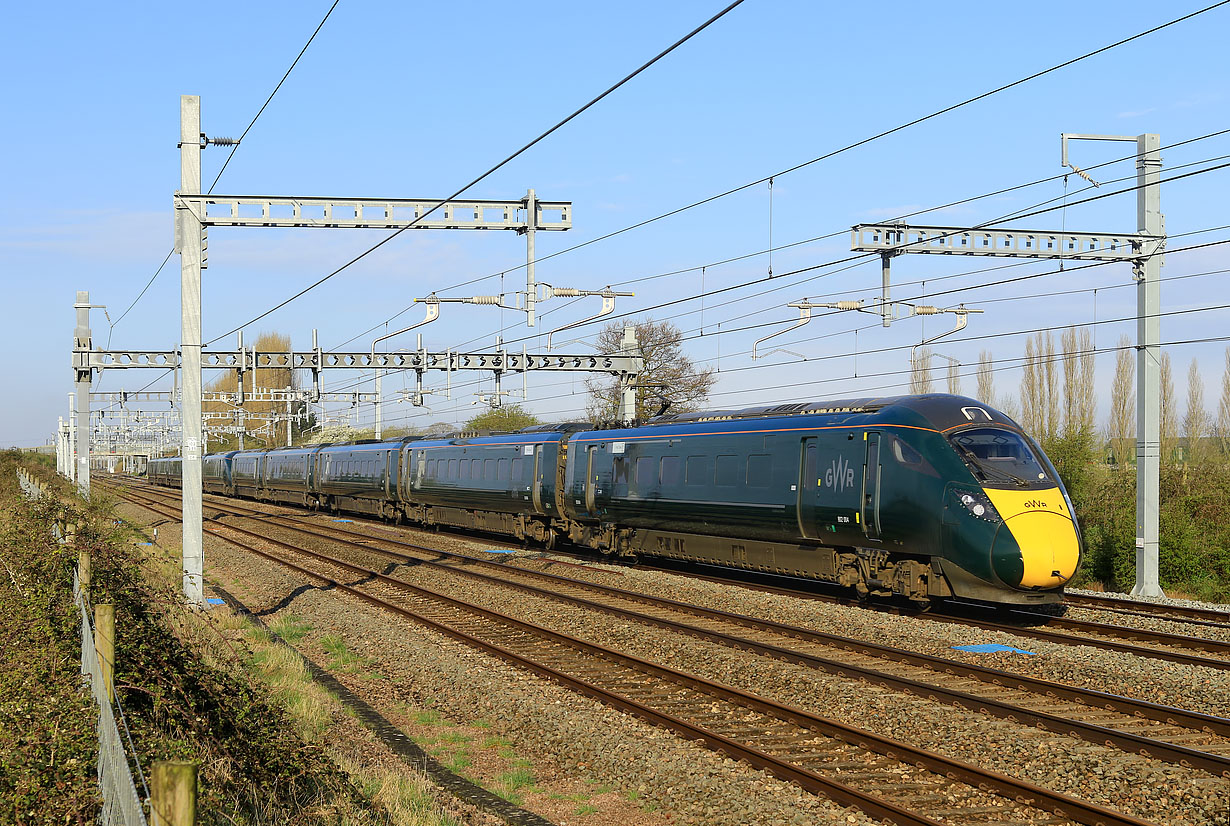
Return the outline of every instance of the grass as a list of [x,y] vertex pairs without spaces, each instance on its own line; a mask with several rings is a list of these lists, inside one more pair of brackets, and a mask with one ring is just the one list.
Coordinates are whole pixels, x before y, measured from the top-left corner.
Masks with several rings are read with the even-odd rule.
[[492,787],[492,791],[504,799],[515,805],[522,805],[523,801],[522,791],[538,791],[534,774],[527,768],[517,768],[499,775]]
[[598,812],[598,808],[591,804],[585,804],[578,807],[575,811],[575,816],[584,816],[596,813]]
[[373,661],[357,655],[350,651],[341,637],[336,635],[326,635],[319,638],[319,645],[331,656],[327,666],[330,670],[351,673],[359,672]]

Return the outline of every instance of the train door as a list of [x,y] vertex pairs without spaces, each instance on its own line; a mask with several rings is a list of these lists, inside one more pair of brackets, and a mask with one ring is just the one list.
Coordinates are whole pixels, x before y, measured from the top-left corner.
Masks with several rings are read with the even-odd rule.
[[881,433],[868,431],[865,435],[866,445],[866,453],[862,497],[862,520],[866,537],[877,540],[880,536],[880,498],[882,469],[880,453]]
[[819,482],[819,450],[816,438],[802,439],[801,452],[800,473],[796,511],[800,533],[804,538],[818,538],[816,505]]
[[532,501],[535,512],[543,512],[541,490],[542,492],[543,452],[543,445],[540,444],[535,447],[534,454],[532,481]]
[[587,446],[586,468],[585,491],[585,501],[586,511],[591,515],[595,513],[597,509],[596,504],[596,479],[594,463],[595,452],[597,448],[596,444]]

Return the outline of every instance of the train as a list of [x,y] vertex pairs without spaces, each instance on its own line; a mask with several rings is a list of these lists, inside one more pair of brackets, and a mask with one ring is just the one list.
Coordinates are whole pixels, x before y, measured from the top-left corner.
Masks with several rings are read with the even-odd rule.
[[[1071,502],[1054,467],[1034,440],[1005,414],[977,400],[948,393],[796,403],[657,416],[637,426],[598,428],[587,423],[540,425],[509,433],[458,434],[226,452],[203,457],[202,483],[204,491],[323,511],[365,514],[394,522],[465,529],[504,536],[550,549],[565,541],[615,558],[663,557],[838,583],[862,597],[899,597],[926,608],[937,600],[964,600],[1005,605],[1056,604],[1080,563],[1083,545]],[[178,457],[151,460],[147,476],[154,485],[181,486],[182,466]]]

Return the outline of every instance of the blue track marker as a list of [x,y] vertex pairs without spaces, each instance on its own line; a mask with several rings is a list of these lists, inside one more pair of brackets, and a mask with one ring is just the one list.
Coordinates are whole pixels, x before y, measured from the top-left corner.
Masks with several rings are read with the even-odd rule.
[[1031,655],[1038,655],[1034,652],[999,644],[978,644],[976,645],[967,645],[951,646],[956,650],[967,651],[977,653],[989,653],[1010,652]]

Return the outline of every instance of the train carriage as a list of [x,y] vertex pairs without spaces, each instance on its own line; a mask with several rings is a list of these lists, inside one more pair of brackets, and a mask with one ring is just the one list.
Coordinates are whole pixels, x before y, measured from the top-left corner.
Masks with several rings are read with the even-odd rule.
[[[1037,445],[1007,416],[970,398],[936,394],[793,404],[662,416],[636,427],[593,430],[582,424],[540,426],[505,435],[388,440],[229,454],[233,490],[238,495],[494,532],[551,546],[560,538],[616,556],[654,555],[767,571],[839,583],[865,595],[900,595],[921,604],[952,596],[998,603],[1033,604],[1058,601],[1080,562],[1080,538],[1070,503],[1054,469]],[[179,485],[178,458],[151,461],[149,478],[157,484]]]
[[322,448],[321,444],[303,447],[287,447],[266,451],[260,466],[259,487],[262,498],[279,503],[309,507],[317,507],[318,501],[316,476],[317,470],[317,454]]
[[397,486],[401,449],[406,442],[415,439],[411,438],[382,441],[367,440],[323,446],[315,454],[316,462],[314,490],[318,498],[319,507],[335,511],[343,510],[374,515],[390,519],[395,518],[400,512],[397,506]]

